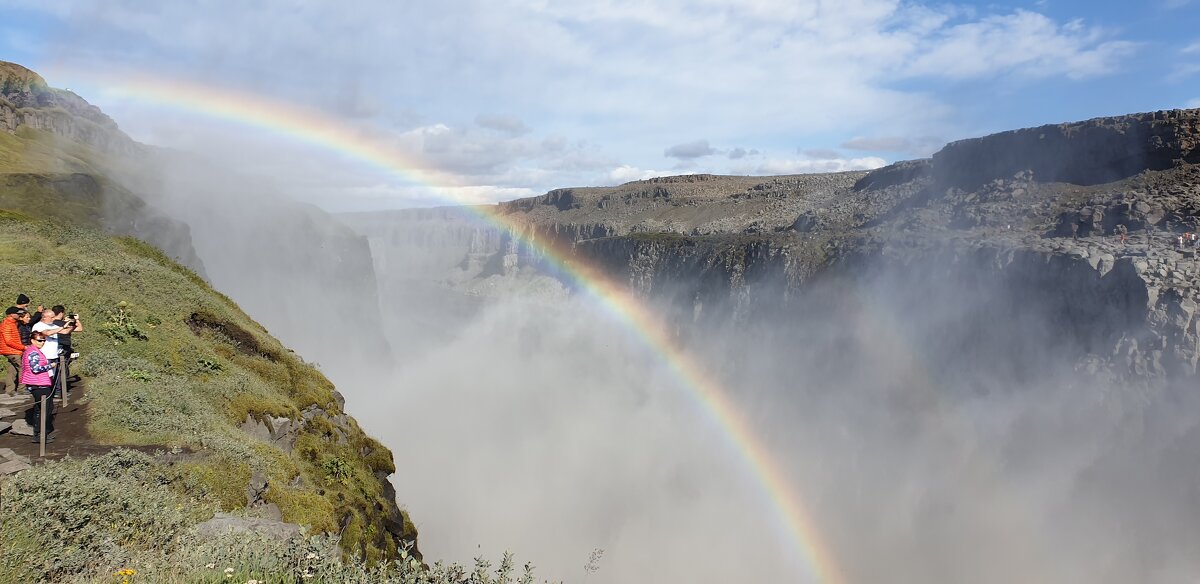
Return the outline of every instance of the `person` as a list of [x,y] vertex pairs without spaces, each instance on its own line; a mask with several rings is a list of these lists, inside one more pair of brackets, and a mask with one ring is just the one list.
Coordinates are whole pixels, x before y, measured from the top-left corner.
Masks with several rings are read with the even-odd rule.
[[43,355],[52,363],[57,363],[59,356],[59,345],[58,334],[64,332],[68,333],[73,332],[75,326],[55,326],[53,323],[55,315],[52,310],[46,309],[41,314],[41,320],[33,325],[32,330],[35,333],[41,333],[45,339],[44,344],[41,348]]
[[20,388],[21,364],[21,356],[24,352],[25,346],[21,341],[21,337],[18,328],[18,320],[20,316],[21,309],[14,306],[6,309],[4,318],[0,325],[0,354],[6,358],[14,370],[12,386],[5,391],[10,395],[14,395]]
[[[74,351],[72,343],[72,333],[84,332],[83,324],[75,314],[67,314],[65,306],[55,305],[50,309],[54,314],[53,325],[61,328],[72,327],[71,332],[61,332],[57,333],[59,362],[59,371],[67,371],[66,367],[62,365],[64,359],[69,360]],[[68,382],[74,383],[79,381],[77,374],[69,379],[57,378],[57,387],[55,391],[56,397],[60,397],[63,391],[69,391]]]
[[56,305],[51,308],[54,314],[53,325],[61,328],[65,328],[69,324],[73,325],[73,329],[69,332],[62,332],[58,333],[59,354],[62,355],[70,356],[73,351],[72,340],[72,333],[79,332],[84,332],[83,322],[75,315],[67,315],[65,307],[61,305]]
[[34,430],[33,442],[39,442],[40,432],[40,421],[42,413],[42,399],[46,398],[47,407],[46,414],[46,442],[53,442],[52,434],[54,430],[54,401],[51,396],[52,392],[51,373],[56,365],[48,360],[42,350],[47,342],[47,338],[42,332],[34,332],[31,336],[31,345],[27,347],[22,357],[22,369],[21,380],[30,392],[34,400],[34,407],[28,411],[26,420]]
[[[23,293],[18,295],[15,306],[27,312],[33,312],[39,314],[45,309],[42,305],[38,305],[35,309],[32,310],[28,307],[31,301],[29,297]],[[36,322],[38,318],[33,318],[34,322]]]
[[32,332],[32,317],[30,313],[23,309],[19,308],[18,317],[18,329],[21,340],[24,346],[30,346],[30,336]]
[[1119,237],[1119,241],[1122,245],[1127,243],[1128,229],[1124,224],[1120,224],[1116,226],[1116,231]]

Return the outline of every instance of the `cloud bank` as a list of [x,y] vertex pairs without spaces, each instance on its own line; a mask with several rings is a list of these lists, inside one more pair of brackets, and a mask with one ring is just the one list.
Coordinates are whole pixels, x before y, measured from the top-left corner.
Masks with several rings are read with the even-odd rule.
[[[57,34],[49,38],[54,63],[95,71],[129,69],[231,86],[318,108],[371,128],[385,139],[413,145],[414,151],[472,186],[536,191],[605,182],[619,168],[654,169],[665,153],[698,172],[737,173],[750,151],[781,160],[799,144],[840,144],[856,136],[886,136],[916,144],[872,152],[897,157],[929,154],[923,136],[957,137],[997,123],[994,117],[975,119],[943,89],[967,81],[985,88],[1099,78],[1118,70],[1139,46],[1114,31],[1082,20],[1059,20],[1031,10],[866,0],[831,9],[818,1],[760,0],[736,3],[707,0],[671,0],[648,5],[617,0],[582,3],[559,0],[403,4],[366,0],[351,5],[253,3],[216,0],[203,4],[76,0],[49,3],[10,1],[6,4],[54,19]],[[157,115],[134,97],[84,92],[120,114],[122,125],[137,137],[152,137],[165,145],[200,148],[246,167],[261,164],[261,157],[248,157],[237,132],[200,141],[160,129]],[[313,167],[307,162],[276,174],[284,181]],[[66,74],[51,81],[76,88],[78,80]],[[336,155],[323,154],[325,166],[344,166]],[[377,175],[367,182],[395,182],[395,177]],[[678,144],[680,134],[707,138]],[[740,144],[722,152],[709,144]],[[269,163],[287,168],[287,157]]]

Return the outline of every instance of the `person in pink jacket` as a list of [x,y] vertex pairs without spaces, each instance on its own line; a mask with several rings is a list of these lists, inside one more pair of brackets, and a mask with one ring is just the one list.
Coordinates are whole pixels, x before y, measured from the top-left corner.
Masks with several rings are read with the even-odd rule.
[[46,341],[46,336],[40,332],[33,332],[30,337],[31,343],[26,349],[22,356],[21,383],[27,386],[34,399],[34,408],[27,413],[26,420],[34,430],[33,442],[39,442],[41,407],[41,399],[46,396],[47,400],[46,442],[52,442],[54,412],[53,387],[50,372],[57,365],[49,361],[41,349]]

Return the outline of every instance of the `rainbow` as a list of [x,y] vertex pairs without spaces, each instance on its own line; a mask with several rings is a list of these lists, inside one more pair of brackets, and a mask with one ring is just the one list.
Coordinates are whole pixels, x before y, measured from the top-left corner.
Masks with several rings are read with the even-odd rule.
[[[645,345],[655,352],[719,427],[744,460],[764,495],[769,499],[788,537],[817,581],[829,584],[843,584],[847,582],[833,553],[827,548],[808,510],[749,423],[706,369],[676,343],[664,323],[624,286],[603,271],[579,259],[568,246],[554,242],[539,242],[495,206],[467,205],[481,219],[520,238],[543,253],[545,260],[598,302],[618,321],[635,333]],[[91,82],[102,91],[141,102],[181,109],[262,129],[328,150],[397,175],[406,181],[421,185],[460,205],[464,202],[455,187],[464,186],[457,178],[433,168],[416,157],[333,118],[305,108],[245,92],[141,74],[100,76],[88,71],[59,71],[64,77]]]

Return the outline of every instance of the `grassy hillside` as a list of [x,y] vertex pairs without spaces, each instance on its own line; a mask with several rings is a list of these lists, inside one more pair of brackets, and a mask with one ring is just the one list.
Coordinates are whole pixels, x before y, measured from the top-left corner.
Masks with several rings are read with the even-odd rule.
[[[87,457],[48,462],[0,481],[0,582],[124,583],[259,582],[395,582],[427,584],[510,582],[513,566],[508,556],[494,572],[481,562],[473,571],[454,566],[422,566],[411,519],[397,505],[387,476],[396,470],[391,452],[365,434],[342,409],[340,397],[321,373],[278,342],[229,299],[145,240],[201,269],[186,225],[165,216],[119,182],[117,169],[146,164],[146,151],[119,131],[111,118],[73,93],[48,87],[42,77],[18,65],[0,61],[0,299],[24,292],[43,305],[63,304],[80,314],[88,329],[75,340],[83,356],[72,371],[84,375],[86,390],[86,424]],[[307,530],[290,539],[245,532],[222,535],[197,529],[219,512],[250,520],[280,517]],[[312,266],[307,276],[352,289],[357,283],[330,276],[351,268],[340,264]],[[306,255],[310,262],[340,262],[339,249]],[[296,233],[310,233],[309,225],[296,221]],[[304,305],[304,297],[290,297],[292,307]],[[308,248],[323,250],[323,239]]]
[[[235,511],[247,506],[246,488],[253,475],[268,482],[265,501],[277,505],[285,521],[307,525],[312,533],[340,533],[342,549],[371,561],[398,558],[403,540],[416,538],[411,522],[403,517],[403,538],[394,537],[383,529],[393,505],[381,479],[395,470],[390,452],[361,431],[353,419],[343,415],[331,383],[316,369],[285,348],[227,298],[150,246],[130,238],[112,237],[90,229],[40,221],[10,210],[0,212],[0,296],[11,297],[22,291],[44,305],[62,303],[80,314],[89,329],[76,341],[85,351],[76,369],[87,377],[91,436],[100,443],[162,448],[161,456],[122,451],[104,458],[47,465],[18,475],[17,484],[4,485],[0,532],[0,581],[11,582],[94,574],[153,551],[158,554],[178,543],[191,527],[219,510]],[[284,445],[257,436],[241,427],[277,426],[282,418],[303,422]],[[72,477],[73,489],[41,489],[59,475]],[[61,510],[46,515],[34,511],[40,508]]]

